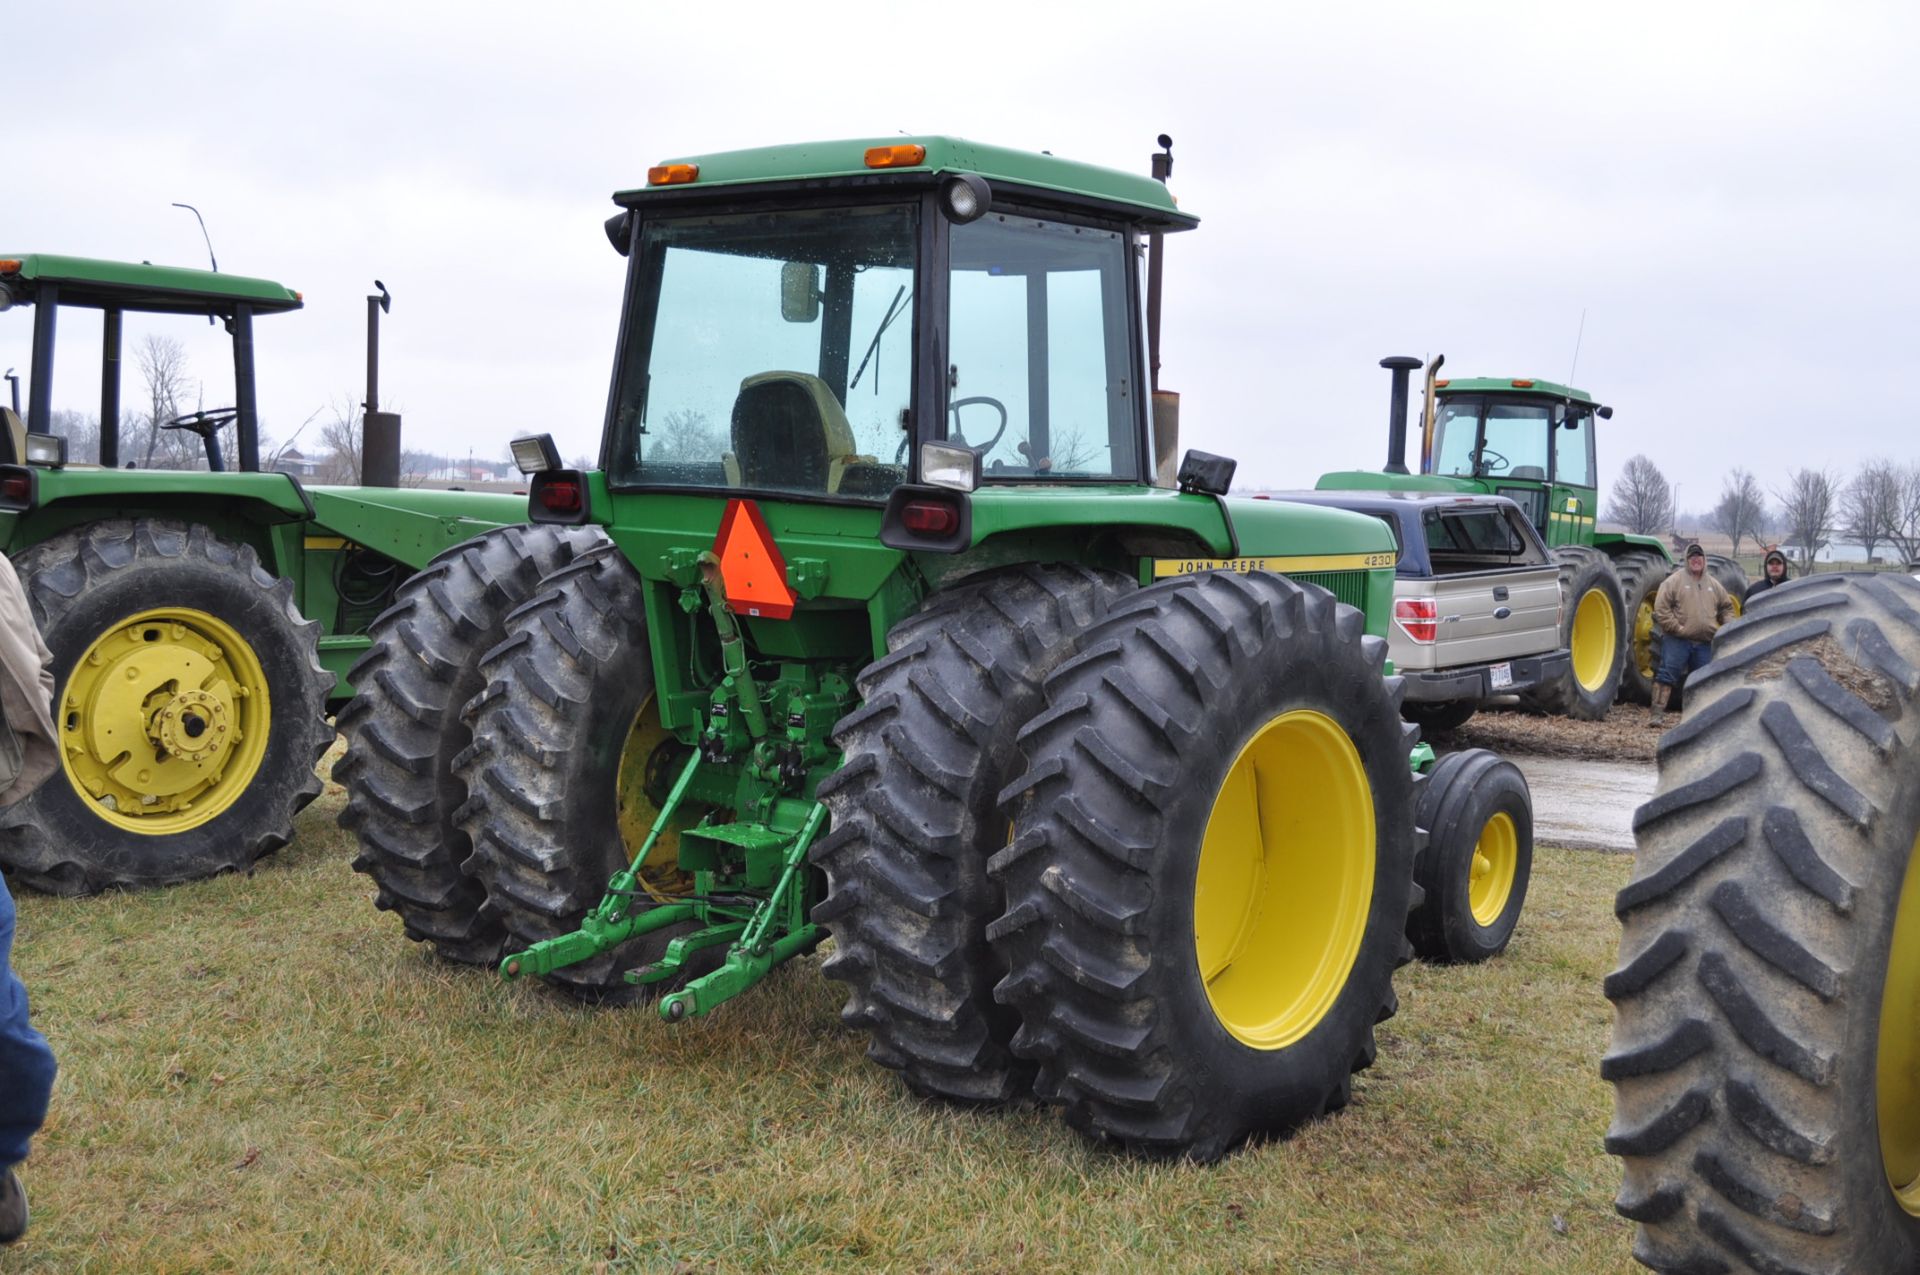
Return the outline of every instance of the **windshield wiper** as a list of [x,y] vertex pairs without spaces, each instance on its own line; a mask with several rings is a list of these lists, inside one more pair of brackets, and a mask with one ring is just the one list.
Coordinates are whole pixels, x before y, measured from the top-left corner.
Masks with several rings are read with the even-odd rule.
[[[866,351],[857,370],[849,383],[848,390],[849,396],[858,383],[876,351],[886,330],[907,308],[903,301],[903,296],[910,300],[905,285],[901,285],[897,290]],[[879,389],[876,375],[876,394]]]

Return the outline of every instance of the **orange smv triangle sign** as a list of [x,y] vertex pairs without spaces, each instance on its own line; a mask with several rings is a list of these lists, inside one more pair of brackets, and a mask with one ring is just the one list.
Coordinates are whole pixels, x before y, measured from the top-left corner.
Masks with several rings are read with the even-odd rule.
[[729,608],[737,614],[783,620],[790,618],[797,598],[787,582],[785,562],[755,501],[733,498],[726,507],[714,543],[714,553],[719,560],[724,591]]

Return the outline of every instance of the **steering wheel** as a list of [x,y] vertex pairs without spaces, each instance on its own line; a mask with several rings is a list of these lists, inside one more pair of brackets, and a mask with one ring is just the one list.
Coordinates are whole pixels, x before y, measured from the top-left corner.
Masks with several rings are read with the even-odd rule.
[[[991,452],[1005,433],[1010,420],[1009,412],[1001,400],[983,395],[967,397],[955,400],[949,406],[951,421],[949,437],[951,441],[956,441],[983,456]],[[983,404],[994,408],[999,414],[998,428],[991,439],[984,445],[975,445],[967,443],[959,428],[961,408]]]
[[[1007,430],[1011,416],[1003,402],[993,397],[981,395],[958,399],[949,404],[949,412],[952,419],[948,441],[967,447],[984,457],[997,445]],[[998,427],[990,440],[983,445],[976,445],[967,442],[959,427],[959,415],[962,408],[984,404],[995,409],[999,415]],[[895,465],[902,464],[906,456],[910,440],[904,437],[896,453]]]
[[1479,457],[1481,467],[1489,473],[1510,468],[1510,462],[1501,454],[1485,447],[1480,450]]
[[237,419],[237,407],[225,407],[198,411],[182,415],[163,425],[163,429],[180,429],[190,431],[202,439],[210,472],[224,472],[225,464],[218,437],[218,430]]
[[163,429],[183,429],[188,430],[205,439],[237,418],[237,407],[224,407],[198,411],[181,415],[162,425]]

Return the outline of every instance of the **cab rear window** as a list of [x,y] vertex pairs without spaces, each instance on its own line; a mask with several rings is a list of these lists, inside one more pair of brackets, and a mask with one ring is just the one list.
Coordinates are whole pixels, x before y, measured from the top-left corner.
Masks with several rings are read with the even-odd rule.
[[1545,564],[1546,558],[1522,523],[1520,513],[1511,509],[1428,510],[1422,521],[1428,550],[1437,571],[1526,564]]

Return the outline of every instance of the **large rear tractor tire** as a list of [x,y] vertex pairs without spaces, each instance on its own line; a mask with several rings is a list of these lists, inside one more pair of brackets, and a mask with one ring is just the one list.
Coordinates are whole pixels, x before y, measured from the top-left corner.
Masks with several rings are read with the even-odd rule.
[[1624,702],[1642,705],[1649,703],[1660,656],[1659,634],[1654,619],[1654,600],[1658,589],[1674,568],[1667,560],[1650,550],[1635,549],[1622,552],[1613,558],[1613,565],[1621,584],[1626,619],[1628,650],[1623,666],[1619,697]]
[[1558,682],[1534,689],[1524,699],[1533,707],[1579,720],[1600,720],[1608,714],[1618,693],[1627,650],[1626,610],[1620,582],[1606,554],[1586,546],[1559,546],[1553,551],[1560,564],[1562,595],[1565,605],[1561,635],[1563,644],[1572,654],[1568,672]]
[[348,747],[333,773],[349,794],[339,824],[355,834],[362,849],[352,866],[374,879],[376,907],[398,913],[408,938],[432,944],[437,954],[451,961],[486,965],[500,959],[506,935],[498,920],[480,916],[485,892],[461,870],[472,844],[452,818],[468,795],[451,762],[472,740],[461,709],[485,687],[479,657],[505,638],[505,616],[530,597],[544,576],[571,562],[587,533],[553,526],[502,527],[447,550],[400,586],[394,603],[368,630],[373,644],[349,673],[357,694],[336,717]]
[[62,767],[30,797],[0,812],[0,862],[28,887],[57,894],[163,886],[245,869],[292,838],[292,817],[323,789],[314,767],[335,737],[324,711],[334,681],[317,660],[320,625],[304,620],[293,607],[293,584],[266,573],[252,548],[215,537],[203,525],[156,519],[111,519],[73,528],[27,550],[14,561],[54,661],[53,715],[62,751]]
[[842,1019],[870,1033],[869,1058],[897,1071],[917,1094],[965,1102],[997,1103],[1026,1093],[1032,1067],[1008,1051],[1019,1017],[992,996],[1007,969],[986,940],[986,926],[1005,909],[1001,889],[986,873],[988,858],[1007,844],[1007,825],[997,812],[997,796],[1018,770],[1017,730],[1043,706],[1042,678],[1074,652],[1076,636],[1132,585],[1125,577],[1068,565],[1029,565],[975,575],[937,594],[888,635],[889,654],[866,669],[857,681],[863,704],[835,729],[845,763],[819,790],[832,813],[832,830],[811,852],[828,885],[813,919],[831,928],[836,948],[821,971],[851,988]]
[[1008,904],[988,934],[1009,971],[996,995],[1021,1015],[1012,1050],[1039,1065],[1033,1089],[1083,1132],[1148,1153],[1211,1161],[1250,1136],[1282,1133],[1349,1102],[1352,1074],[1373,1062],[1375,1024],[1395,1012],[1392,971],[1411,954],[1405,934],[1416,844],[1409,753],[1418,730],[1400,720],[1398,680],[1383,677],[1386,642],[1363,634],[1364,617],[1322,590],[1267,573],[1217,572],[1162,581],[1119,601],[1045,684],[1048,707],[1020,732],[1028,769],[1003,794],[1015,837],[988,865]]
[[[486,895],[481,921],[502,926],[513,950],[574,930],[645,836],[654,819],[656,788],[647,777],[676,773],[687,755],[658,724],[641,578],[611,542],[600,535],[568,565],[546,578],[536,596],[506,616],[504,641],[481,657],[485,688],[464,708],[473,742],[453,762],[453,773],[469,794],[453,819],[473,848],[462,870],[477,880]],[[696,927],[684,923],[643,935],[591,960],[555,971],[545,981],[576,998],[599,1004],[634,1004],[662,991],[660,985],[636,987],[623,981],[627,970],[659,960],[670,940]],[[677,859],[677,836],[667,835],[657,844],[649,864],[670,869]]]
[[1735,619],[1743,614],[1743,600],[1750,582],[1743,568],[1732,558],[1709,553],[1706,557],[1706,571],[1727,590],[1733,600]]
[[1416,955],[1426,960],[1450,963],[1474,963],[1495,957],[1507,948],[1523,908],[1530,879],[1533,838],[1531,794],[1519,767],[1486,749],[1472,749],[1443,756],[1421,784],[1417,795],[1416,823],[1428,836],[1415,875],[1424,897],[1409,919],[1408,932]]
[[1618,1211],[1639,1223],[1634,1256],[1660,1271],[1912,1272],[1920,1269],[1920,711],[1920,583],[1903,575],[1809,577],[1759,596],[1747,619],[1720,632],[1711,663],[1693,676],[1687,716],[1660,741],[1658,791],[1634,816],[1639,848],[1632,878],[1615,902],[1623,924],[1619,966],[1604,984],[1617,1016],[1602,1074],[1615,1086],[1615,1112],[1606,1147],[1624,1160]]

